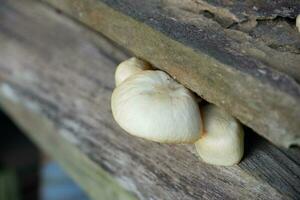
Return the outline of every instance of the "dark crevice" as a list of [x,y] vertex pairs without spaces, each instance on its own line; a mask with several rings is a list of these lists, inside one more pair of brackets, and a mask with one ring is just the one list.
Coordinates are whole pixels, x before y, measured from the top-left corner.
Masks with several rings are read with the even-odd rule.
[[259,22],[274,21],[272,22],[280,21],[284,21],[288,23],[292,26],[294,26],[296,22],[296,18],[287,17],[277,16],[273,18],[257,18],[256,20],[259,24]]
[[204,14],[202,15],[205,16],[207,18],[214,19],[215,18],[215,14],[210,12],[211,11],[205,10],[200,14]]
[[225,28],[227,29],[236,29],[236,27],[240,24],[237,22],[235,22],[230,25]]

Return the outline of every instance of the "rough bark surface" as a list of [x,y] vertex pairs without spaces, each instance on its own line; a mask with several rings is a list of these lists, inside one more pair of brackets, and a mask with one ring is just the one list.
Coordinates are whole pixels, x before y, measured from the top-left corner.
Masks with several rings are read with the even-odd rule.
[[98,31],[131,51],[135,54],[151,62],[159,68],[166,71],[183,84],[208,101],[222,107],[260,134],[275,144],[286,147],[293,145],[300,145],[300,85],[300,56],[299,52],[300,36],[295,26],[295,17],[299,10],[300,1],[277,1],[273,4],[268,1],[214,1],[186,0],[182,1],[172,0],[152,0],[146,1],[130,0],[43,0]]
[[120,129],[112,118],[110,106],[110,98],[114,85],[114,73],[115,67],[121,60],[126,59],[128,55],[104,38],[81,27],[50,9],[36,2],[28,1],[7,0],[0,3],[0,105],[27,133],[42,148],[60,162],[75,179],[90,195],[94,199],[200,199],[300,199],[300,155],[298,147],[287,150],[276,147],[255,134],[250,129],[246,129],[246,155],[240,164],[232,167],[218,167],[205,164],[198,157],[192,145],[165,145],[147,141],[130,136]]

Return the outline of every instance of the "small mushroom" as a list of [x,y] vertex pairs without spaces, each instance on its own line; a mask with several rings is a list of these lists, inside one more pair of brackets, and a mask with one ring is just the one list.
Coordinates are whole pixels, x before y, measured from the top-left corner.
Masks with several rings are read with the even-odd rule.
[[297,26],[299,33],[300,31],[300,15],[298,15],[296,19],[296,28]]
[[129,59],[125,61],[124,61],[118,65],[115,74],[115,82],[116,86],[120,85],[121,83],[134,74],[141,72],[145,70],[151,69],[151,65],[148,63],[142,60],[135,57],[133,57]]
[[158,71],[147,70],[130,77],[113,91],[111,102],[112,111],[114,118],[119,125],[130,134],[135,136],[162,143],[194,143],[199,139],[202,127],[200,111],[194,96],[190,91],[170,77],[169,75],[162,71]]
[[202,134],[199,140],[195,143],[196,149],[202,159],[207,163],[216,165],[229,166],[236,164],[240,161],[243,155],[244,151],[244,134],[243,129],[240,123],[233,117],[229,114],[223,110],[211,104],[205,106],[201,108],[202,114],[203,125],[204,129]]

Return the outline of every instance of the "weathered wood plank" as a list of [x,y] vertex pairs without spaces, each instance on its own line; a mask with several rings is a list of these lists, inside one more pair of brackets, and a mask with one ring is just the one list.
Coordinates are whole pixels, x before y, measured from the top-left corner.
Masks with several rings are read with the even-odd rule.
[[18,98],[13,100],[0,94],[0,102],[4,109],[15,121],[20,128],[29,133],[28,136],[35,142],[45,151],[51,156],[56,159],[59,163],[72,178],[79,183],[79,184],[87,193],[92,199],[99,200],[115,199],[118,200],[132,200],[136,199],[134,194],[131,194],[123,189],[111,176],[81,152],[77,148],[73,146],[61,135],[55,134],[59,131],[53,122],[48,120],[45,116],[39,114],[32,110],[32,107],[28,109],[28,106],[35,106],[28,101],[26,106],[20,103]]
[[[284,29],[282,24],[275,25],[271,23],[256,29],[249,29],[249,32],[245,31],[246,24],[241,25],[242,19],[239,12],[230,12],[243,8],[249,11],[251,5],[244,5],[242,1],[231,1],[232,6],[224,6],[223,12],[217,2],[201,1],[152,0],[146,1],[130,0],[43,0],[62,10],[130,50],[135,54],[151,62],[159,68],[166,71],[182,83],[205,99],[225,108],[244,123],[275,144],[287,147],[293,144],[300,145],[300,86],[295,80],[300,81],[300,55],[296,53],[300,43],[300,36],[296,31],[296,27]],[[266,19],[278,16],[293,17],[298,10],[300,4],[297,0],[293,5],[284,0],[280,3],[274,4],[265,11],[250,12],[247,17],[256,23],[264,14]],[[229,14],[238,27],[228,28],[218,21],[218,17],[223,19],[219,13]],[[207,5],[216,17],[212,18],[198,11],[208,11]],[[290,5],[293,12],[284,14],[283,5]],[[270,35],[264,34],[263,30],[269,30],[268,26],[275,26]],[[267,8],[263,3],[258,3],[257,8]],[[280,41],[283,37],[284,41]]]
[[[125,134],[114,122],[111,115],[110,98],[114,83],[113,75],[116,64],[128,56],[104,39],[80,27],[69,20],[36,2],[28,1],[7,0],[2,2],[0,10],[0,105],[27,133],[42,148],[59,161],[94,199],[122,199],[126,198],[151,199],[292,199],[300,199],[300,176],[299,149],[283,150],[272,145],[248,130],[246,136],[246,156],[239,165],[231,167],[219,167],[208,165],[200,161],[192,145],[164,145],[139,139]],[[118,184],[123,186],[131,195],[119,188]]]

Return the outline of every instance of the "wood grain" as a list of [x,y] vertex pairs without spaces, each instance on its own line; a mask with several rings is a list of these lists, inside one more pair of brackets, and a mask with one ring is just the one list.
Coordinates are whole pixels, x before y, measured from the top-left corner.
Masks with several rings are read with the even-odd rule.
[[114,85],[114,70],[118,62],[127,58],[128,54],[101,36],[83,28],[70,20],[50,9],[34,1],[26,1],[8,0],[1,3],[0,12],[0,105],[27,133],[38,145],[61,163],[75,179],[90,195],[94,199],[192,199],[300,199],[300,177],[299,148],[284,150],[272,145],[248,129],[246,131],[246,155],[240,164],[232,167],[218,167],[205,164],[198,157],[192,145],[164,145],[132,137],[121,130],[112,118],[110,106],[110,98]]
[[[278,43],[280,39],[287,40],[289,44],[300,44],[300,37],[295,26],[287,31],[279,29],[269,24],[273,31],[269,33],[275,37],[264,37],[262,29],[253,29],[257,31],[246,33],[234,27],[230,28],[224,27],[216,20],[200,12],[201,8],[208,12],[199,2],[206,3],[200,0],[187,0],[183,1],[169,0],[150,0],[146,1],[130,0],[43,0],[48,3],[103,34],[131,51],[135,54],[153,63],[156,67],[166,71],[183,84],[208,101],[222,107],[260,134],[275,144],[286,147],[293,145],[300,145],[300,125],[299,121],[300,117],[300,87],[298,83],[300,79],[300,55],[281,49],[287,49],[289,45],[285,45]],[[211,3],[210,7],[219,12],[213,13],[216,19],[223,10],[233,16],[239,16],[239,12],[232,14],[230,8],[234,10],[244,8],[250,9],[248,5],[243,5],[242,1],[230,1],[233,5],[228,7],[216,5],[211,1],[206,1]],[[282,4],[274,4],[266,14],[270,14],[281,11],[284,6],[288,7],[288,1],[284,0]],[[298,1],[291,6],[291,10],[300,5]],[[268,5],[264,2],[259,3],[260,7]],[[253,17],[262,13],[254,12]],[[264,28],[266,33],[271,28]],[[193,6],[199,10],[192,10]],[[253,36],[257,35],[258,39]]]

